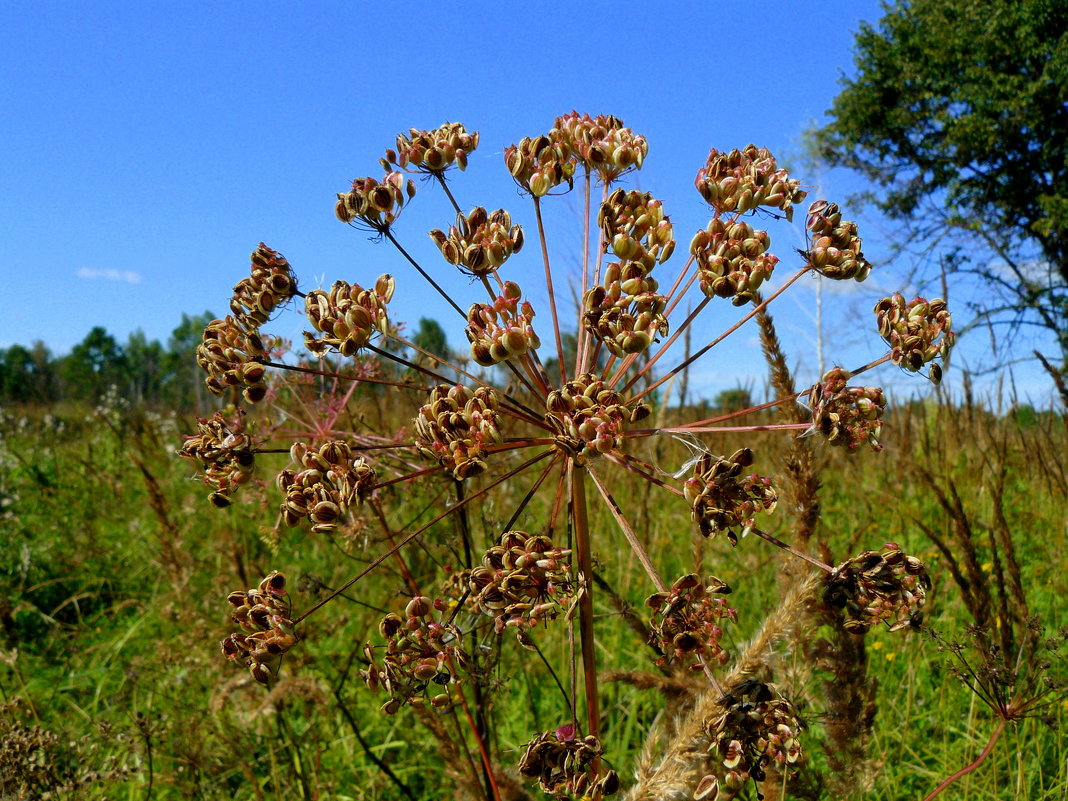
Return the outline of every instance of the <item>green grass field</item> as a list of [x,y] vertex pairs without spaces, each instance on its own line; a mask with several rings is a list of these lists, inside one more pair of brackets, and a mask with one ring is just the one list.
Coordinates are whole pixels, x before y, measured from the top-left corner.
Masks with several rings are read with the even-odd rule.
[[[174,456],[193,420],[114,408],[5,411],[0,449],[0,617],[4,638],[0,652],[0,798],[216,799],[370,799],[458,797],[455,779],[442,763],[440,738],[408,708],[389,718],[358,676],[364,641],[375,639],[382,611],[403,608],[404,580],[390,560],[302,625],[301,641],[287,656],[272,690],[254,683],[245,669],[223,659],[218,643],[230,630],[226,596],[277,569],[288,575],[295,611],[307,608],[388,548],[374,520],[359,518],[330,536],[275,526],[279,496],[270,479],[288,456],[261,456],[254,484],[227,510],[211,508],[189,462]],[[936,488],[959,496],[979,570],[998,599],[998,568],[1008,565],[998,525],[1010,534],[1030,610],[1052,634],[1064,618],[1068,440],[1062,416],[1002,415],[926,402],[889,414],[883,453],[847,454],[819,445],[822,515],[814,538],[832,561],[891,540],[926,561],[934,583],[925,621],[949,639],[962,640],[972,616],[934,535],[963,566],[960,520],[940,505]],[[919,799],[978,755],[999,721],[947,668],[947,656],[923,632],[874,630],[856,640],[867,666],[853,664],[850,684],[876,689],[866,713],[875,713],[871,734],[835,773],[827,688],[834,676],[814,645],[836,635],[809,625],[778,649],[773,680],[793,699],[809,728],[802,734],[807,761],[783,798],[835,798],[847,773],[854,798]],[[618,558],[626,546],[607,509],[590,499],[595,569],[611,591],[595,594],[598,661],[602,674],[602,736],[607,758],[627,786],[649,733],[664,723],[665,696],[641,677],[659,677],[653,654],[627,625],[626,608],[642,617],[651,587],[634,559]],[[785,577],[781,552],[752,536],[732,546],[697,537],[684,502],[622,471],[611,476],[614,495],[666,575],[710,571],[732,585],[738,624],[725,627],[724,646],[734,656],[777,604]],[[958,799],[1065,799],[1068,742],[1061,730],[1068,706],[1062,693],[1046,711],[1054,727],[1032,717],[1009,725],[986,761],[941,796]],[[531,734],[567,722],[557,686],[538,656],[506,635],[483,691],[494,759],[511,772]],[[428,519],[451,488],[430,476],[401,490],[381,490],[391,529],[401,533]],[[408,571],[430,588],[440,565],[464,560],[455,527],[446,520],[402,550]],[[468,520],[476,547],[484,547],[528,486],[517,480],[472,510]],[[533,632],[548,662],[566,665],[567,637],[558,626]],[[746,438],[766,466],[775,463],[789,439],[763,434]],[[352,402],[356,419],[406,411],[380,399]],[[662,445],[640,455],[670,472],[687,456]],[[791,513],[782,503],[765,529],[789,540]],[[516,526],[536,530],[551,510],[535,500]],[[534,785],[502,781],[502,798],[543,797]],[[455,742],[454,720],[442,713],[437,724]],[[1065,662],[1053,660],[1048,676],[1064,679]]]

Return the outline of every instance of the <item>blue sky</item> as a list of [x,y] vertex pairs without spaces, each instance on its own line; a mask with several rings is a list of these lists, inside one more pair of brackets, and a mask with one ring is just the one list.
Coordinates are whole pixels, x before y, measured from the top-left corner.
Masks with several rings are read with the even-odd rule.
[[[861,20],[878,20],[879,4],[862,0],[815,3],[778,2],[372,4],[368,3],[0,3],[0,47],[5,55],[0,94],[5,121],[0,131],[0,234],[10,290],[0,320],[0,347],[42,339],[56,352],[64,352],[101,324],[122,341],[136,328],[164,342],[184,312],[224,312],[231,288],[247,271],[248,255],[261,240],[291,260],[305,290],[340,278],[367,285],[380,273],[393,272],[399,286],[390,314],[413,327],[421,315],[439,319],[456,347],[465,345],[459,320],[385,244],[378,245],[334,219],[333,200],[357,176],[381,174],[377,161],[399,131],[456,120],[481,133],[481,146],[452,184],[462,206],[506,207],[532,233],[533,213],[505,172],[501,151],[523,136],[543,133],[566,111],[615,114],[651,142],[645,169],[630,183],[663,199],[683,250],[708,213],[691,184],[711,145],[723,150],[753,142],[768,147],[789,165],[797,164],[802,131],[829,108],[841,73],[851,71],[853,36]],[[873,301],[899,287],[892,271],[877,272],[853,293],[828,296],[825,312],[829,362],[838,348],[852,367],[883,351],[871,327]],[[397,234],[455,293],[462,307],[482,298],[435,255],[425,231],[450,224],[451,212],[429,185],[424,187],[398,223]],[[805,282],[773,311],[806,381],[815,376],[812,282]],[[747,382],[760,390],[763,372],[754,361],[753,332],[741,331],[736,345],[694,375],[712,391]],[[558,270],[576,262],[578,193],[555,201],[549,215]],[[852,176],[796,174],[833,200],[859,188]],[[772,229],[773,250],[783,258],[775,277],[780,281],[792,272],[796,231]],[[700,323],[694,342],[722,330],[737,314],[724,303]],[[868,258],[879,262],[879,237],[863,229]],[[533,246],[510,277],[539,268]],[[272,329],[291,337],[302,327],[294,314]],[[545,292],[534,280],[520,281],[535,303]]]

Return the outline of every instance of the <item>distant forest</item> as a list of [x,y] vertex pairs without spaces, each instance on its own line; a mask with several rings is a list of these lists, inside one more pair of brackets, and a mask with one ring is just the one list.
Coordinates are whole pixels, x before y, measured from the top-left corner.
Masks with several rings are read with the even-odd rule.
[[206,394],[202,372],[196,364],[194,352],[201,340],[204,326],[216,316],[205,311],[202,315],[184,315],[165,345],[155,340],[149,340],[140,329],[132,333],[122,344],[103,327],[96,326],[67,355],[55,356],[43,341],[37,341],[28,346],[16,344],[0,351],[0,404],[48,404],[60,401],[95,403],[112,387],[132,404],[163,405],[173,408],[192,408],[203,404]]

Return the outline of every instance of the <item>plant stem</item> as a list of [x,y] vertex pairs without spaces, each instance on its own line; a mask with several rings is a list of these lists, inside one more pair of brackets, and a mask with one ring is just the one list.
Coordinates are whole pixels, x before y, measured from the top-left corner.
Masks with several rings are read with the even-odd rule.
[[453,299],[442,288],[404,249],[395,238],[388,228],[383,231],[384,236],[388,239],[407,260],[423,277],[455,310],[462,317],[466,319],[466,315]]
[[1002,718],[999,724],[990,737],[982,752],[973,762],[957,771],[946,779],[924,798],[924,801],[930,801],[941,793],[947,787],[962,777],[978,768],[989,755],[1006,727],[1007,719]]
[[580,588],[579,609],[580,648],[582,657],[588,724],[588,733],[596,737],[600,736],[600,721],[593,619],[592,588],[592,562],[584,484],[585,470],[572,459],[568,461],[571,487],[571,514],[573,526]]
[[533,199],[535,209],[545,274],[546,283],[557,350],[558,365],[560,371],[561,385],[567,381],[560,327],[556,304],[548,251],[540,205],[540,200],[536,195]]

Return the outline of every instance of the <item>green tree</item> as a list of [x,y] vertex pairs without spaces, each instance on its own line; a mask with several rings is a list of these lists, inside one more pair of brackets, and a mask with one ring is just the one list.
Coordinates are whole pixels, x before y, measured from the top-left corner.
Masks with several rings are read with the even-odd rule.
[[440,324],[435,319],[427,318],[419,318],[419,327],[412,340],[414,344],[431,354],[445,360],[451,360],[452,356],[447,341],[446,333]]
[[62,360],[61,374],[64,381],[67,393],[70,397],[90,401],[98,400],[111,385],[118,385],[124,375],[124,367],[122,350],[114,338],[102,326],[96,326],[90,330],[83,341],[74,347],[69,355]]
[[129,399],[134,402],[159,401],[164,387],[173,376],[170,372],[166,354],[161,344],[155,340],[149,341],[143,331],[139,329],[130,334],[123,350],[123,371],[125,376]]
[[1062,0],[901,0],[888,6],[877,27],[863,23],[856,39],[856,77],[844,80],[825,127],[812,133],[811,145],[828,164],[860,170],[878,189],[869,196],[885,214],[907,223],[905,242],[938,240],[945,249],[942,264],[980,278],[987,293],[980,319],[996,326],[1043,326],[1056,336],[1064,368],[1068,369],[1068,5]]
[[216,316],[209,310],[197,315],[182,314],[181,322],[172,332],[165,355],[166,371],[170,377],[167,388],[167,400],[177,408],[202,410],[211,406],[213,402],[204,384],[204,372],[197,366],[195,353],[197,346],[201,343],[204,329]]

